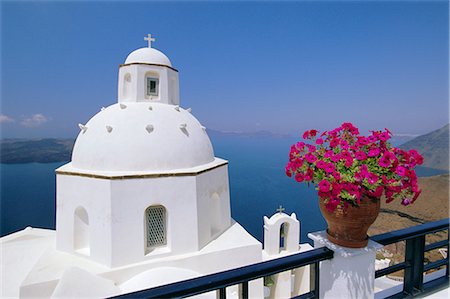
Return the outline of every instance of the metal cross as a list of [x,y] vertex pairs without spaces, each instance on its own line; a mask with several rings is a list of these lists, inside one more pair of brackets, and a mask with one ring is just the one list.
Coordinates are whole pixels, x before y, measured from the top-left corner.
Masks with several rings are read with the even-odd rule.
[[144,40],[148,41],[148,47],[151,48],[151,43],[155,41],[156,39],[151,37],[151,34],[148,34],[147,37],[144,37]]
[[280,205],[278,209],[275,211],[278,211],[280,214],[286,209],[284,208]]

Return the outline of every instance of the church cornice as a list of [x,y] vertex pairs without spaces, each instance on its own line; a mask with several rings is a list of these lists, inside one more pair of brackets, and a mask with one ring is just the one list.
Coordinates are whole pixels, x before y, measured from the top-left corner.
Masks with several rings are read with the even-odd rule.
[[141,174],[119,175],[105,175],[89,173],[78,172],[74,171],[58,170],[54,171],[59,175],[78,176],[92,178],[114,180],[136,179],[151,178],[174,177],[192,176],[196,176],[203,173],[210,171],[228,164],[228,160],[221,163],[208,168],[197,171],[193,171],[164,173],[155,173]]
[[173,70],[177,72],[178,72],[178,70],[170,66],[165,65],[161,64],[144,63],[138,62],[132,62],[134,63],[129,63],[121,64],[120,63],[119,68],[121,67],[133,65],[145,65],[154,66],[165,67]]

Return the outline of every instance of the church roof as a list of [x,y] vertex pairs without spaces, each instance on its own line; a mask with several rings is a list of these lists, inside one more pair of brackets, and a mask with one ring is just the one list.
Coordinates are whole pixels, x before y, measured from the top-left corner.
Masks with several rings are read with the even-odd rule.
[[113,104],[96,114],[86,125],[82,126],[74,146],[72,157],[72,166],[77,169],[99,171],[134,171],[163,172],[178,169],[191,168],[213,162],[214,156],[212,145],[204,127],[199,122],[189,111],[177,106],[159,103],[139,102]]
[[167,66],[172,67],[172,65],[168,57],[164,54],[158,50],[153,48],[149,48],[145,47],[146,48],[141,48],[134,51],[129,54],[126,59],[125,64],[138,63],[154,64]]

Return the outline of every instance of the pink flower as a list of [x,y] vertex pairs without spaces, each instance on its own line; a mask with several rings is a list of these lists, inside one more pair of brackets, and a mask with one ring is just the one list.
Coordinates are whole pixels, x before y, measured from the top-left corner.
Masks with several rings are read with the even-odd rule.
[[320,145],[324,143],[323,139],[322,138],[318,138],[315,143],[318,145]]
[[410,204],[411,204],[411,200],[407,198],[404,198],[401,203],[402,205],[406,206]]
[[305,155],[305,159],[308,161],[306,162],[313,163],[316,161],[317,161],[317,157],[314,155],[310,153],[308,153]]
[[318,149],[314,146],[312,145],[307,144],[309,145],[305,145],[308,147],[309,152],[314,152]]
[[321,180],[323,181],[319,182],[318,186],[320,191],[323,192],[329,192],[330,190],[331,184],[326,180]]
[[331,214],[335,210],[339,203],[339,199],[331,199],[327,202],[326,207],[326,208]]
[[316,136],[318,132],[317,130],[313,129],[312,130],[308,130],[303,133],[302,137],[305,139],[311,139],[311,138]]
[[291,177],[292,175],[291,169],[289,165],[290,164],[288,164],[285,169],[285,172],[288,177]]
[[304,175],[300,173],[297,173],[295,176],[295,180],[298,182],[303,182],[304,180]]
[[372,135],[367,138],[370,143],[374,143],[377,142],[378,138],[373,135]]
[[340,173],[336,172],[335,172],[331,175],[333,176],[335,180],[339,181],[340,179]]
[[358,138],[358,143],[362,145],[367,145],[369,143],[367,138],[363,136],[356,137]]
[[382,186],[378,186],[375,191],[370,190],[368,191],[368,195],[374,197],[381,197],[382,194],[384,190],[384,187]]
[[319,169],[324,169],[327,165],[327,163],[326,162],[322,160],[318,160],[316,163],[316,167],[321,168]]
[[349,145],[347,141],[345,140],[341,140],[340,144],[342,148],[346,150],[347,148],[348,150]]
[[331,163],[328,163],[325,168],[325,171],[328,173],[333,173],[335,170],[335,165]]
[[308,130],[304,132],[302,136],[303,138],[304,139],[308,139],[310,136],[309,130]]
[[413,150],[411,150],[407,153],[415,160],[418,165],[422,165],[424,161],[423,155],[422,157],[417,151],[412,149]]
[[353,160],[354,162],[353,158],[350,158],[346,159],[346,160],[344,165],[348,168],[352,166],[353,164]]
[[333,148],[334,148],[339,145],[339,139],[337,138],[335,138],[331,140],[330,143],[330,147]]
[[308,168],[305,174],[304,179],[307,181],[311,181],[313,178],[314,173],[312,169],[310,168]]
[[379,140],[384,141],[386,141],[390,139],[390,136],[388,132],[384,132],[382,133],[378,136]]
[[300,142],[296,143],[295,147],[300,151],[302,151],[304,149],[305,143],[303,142]]
[[391,164],[390,160],[384,155],[379,161],[378,164],[382,167],[386,168],[390,166]]
[[369,158],[370,157],[374,157],[378,156],[380,152],[379,148],[372,148],[374,149],[370,149],[368,153]]
[[374,174],[369,172],[368,176],[367,177],[368,182],[369,184],[373,184],[377,183],[378,179],[379,179],[377,175]]
[[338,154],[335,155],[334,154],[331,158],[330,156],[331,161],[336,162],[338,162],[341,158],[342,157]]
[[403,177],[406,176],[407,172],[407,169],[405,167],[401,166],[397,166],[395,173],[398,175]]
[[368,173],[368,166],[366,164],[362,164],[364,165],[361,165],[360,169],[360,173],[361,173],[363,177],[367,177]]
[[351,153],[345,150],[343,152],[342,150],[341,157],[343,159],[347,159],[345,160],[352,159],[352,157]]
[[334,154],[332,150],[329,150],[325,152],[324,157],[327,158],[331,158]]
[[362,151],[358,151],[360,152],[356,152],[355,157],[357,160],[362,161],[366,160],[367,158],[366,154]]

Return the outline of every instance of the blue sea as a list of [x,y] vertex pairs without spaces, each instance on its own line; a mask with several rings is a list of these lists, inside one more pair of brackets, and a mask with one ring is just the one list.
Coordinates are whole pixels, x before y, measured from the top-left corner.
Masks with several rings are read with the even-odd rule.
[[[309,187],[305,184],[299,184],[284,174],[284,167],[288,158],[289,147],[297,141],[293,138],[271,137],[211,136],[216,156],[229,160],[229,173],[232,217],[242,225],[251,234],[259,240],[263,241],[263,216],[271,216],[281,204],[287,213],[295,212],[301,224],[301,242],[309,242],[306,233],[325,229],[326,224],[319,211],[317,193],[313,186]],[[46,228],[55,228],[55,175],[54,170],[67,162],[54,163],[1,164],[0,181],[1,181],[0,232],[1,236],[20,230],[28,226]],[[421,168],[417,171],[419,176],[430,176],[445,172],[427,168]]]

